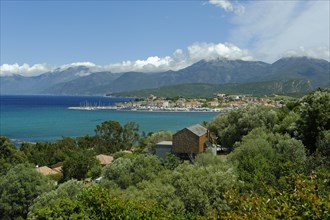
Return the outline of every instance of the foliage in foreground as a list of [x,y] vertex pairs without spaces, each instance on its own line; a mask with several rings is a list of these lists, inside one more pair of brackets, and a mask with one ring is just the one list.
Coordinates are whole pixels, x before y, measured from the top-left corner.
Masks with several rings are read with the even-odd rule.
[[109,190],[101,187],[90,186],[78,194],[76,198],[62,198],[53,202],[51,206],[37,207],[32,210],[29,214],[28,219],[54,219],[58,218],[65,219],[170,219],[171,215],[154,204],[147,201],[142,201],[136,202],[132,200],[126,200],[119,197],[112,196]]
[[248,135],[244,136],[241,142],[236,142],[234,151],[229,156],[229,160],[235,164],[236,164],[239,177],[239,180],[242,181],[241,189],[244,190],[259,192],[268,191],[267,187],[270,185],[276,188],[281,188],[286,184],[285,177],[293,173],[301,173],[303,169],[306,160],[305,149],[302,143],[295,139],[291,138],[287,135],[275,134],[261,128],[258,128],[251,131]]
[[17,164],[26,162],[27,158],[25,154],[17,149],[16,148],[7,137],[3,136],[0,136],[0,176],[6,174],[8,170]]
[[[131,131],[123,136],[123,127],[112,121],[102,123],[98,128],[97,136],[87,136],[75,139],[67,138],[52,144],[23,145],[21,150],[15,149],[6,137],[1,137],[0,148],[0,161],[3,165],[0,178],[0,215],[9,218],[26,217],[29,209],[28,219],[49,219],[53,218],[76,219],[289,219],[330,219],[330,174],[329,159],[330,139],[328,98],[330,92],[321,90],[310,94],[298,102],[278,110],[254,106],[220,115],[209,124],[210,128],[219,135],[221,144],[234,150],[224,159],[208,153],[198,155],[195,164],[180,163],[172,154],[162,161],[146,153],[152,151],[155,142],[168,138],[170,133],[160,132],[140,139],[139,151],[144,154],[129,154],[117,153],[113,163],[103,169],[103,180],[99,183],[91,183],[86,185],[81,182],[68,180],[72,177],[80,179],[99,174],[99,166],[95,162],[95,153],[110,152],[131,148],[137,141],[134,131],[136,127],[133,123],[125,127]],[[64,176],[68,181],[59,185],[55,190],[51,191],[48,179],[35,172],[33,168],[23,164],[13,167],[17,163],[25,162],[26,158],[30,161],[40,161],[45,164],[51,164],[59,160],[64,160]],[[55,158],[47,158],[53,154]]]
[[274,127],[278,120],[277,115],[275,111],[265,107],[261,106],[253,106],[251,105],[243,109],[233,110],[226,114],[221,114],[213,119],[208,125],[209,130],[217,135],[219,140],[219,144],[226,148],[233,149],[236,142],[241,140],[243,136],[247,135],[251,131],[255,128],[264,128],[270,130]]
[[[240,193],[237,191],[228,191],[225,197],[228,202],[230,209],[220,213],[222,219],[330,219],[330,192],[329,188],[330,184],[330,174],[328,170],[324,173],[320,172],[316,172],[308,176],[301,174],[287,177],[287,181],[289,184],[286,190],[277,190],[269,186],[267,192],[263,196],[254,193],[246,194]],[[216,213],[210,213],[209,219],[216,218]]]
[[34,203],[34,199],[45,192],[49,191],[52,187],[51,182],[44,176],[36,171],[32,165],[28,164],[19,164],[8,171],[5,175],[0,177],[0,215],[4,218],[14,218],[21,217],[25,218],[28,212],[28,208]]

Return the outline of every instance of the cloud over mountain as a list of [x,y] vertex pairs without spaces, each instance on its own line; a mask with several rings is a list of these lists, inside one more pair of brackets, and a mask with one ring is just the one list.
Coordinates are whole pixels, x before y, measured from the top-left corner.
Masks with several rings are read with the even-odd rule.
[[30,66],[30,65],[25,63],[21,65],[20,65],[16,63],[14,64],[4,64],[0,66],[0,76],[10,75],[15,74],[20,74],[26,76],[31,76],[36,75],[49,71],[50,68],[51,67],[46,64],[35,64]]
[[322,59],[329,60],[330,56],[330,51],[329,47],[318,47],[306,48],[301,46],[295,49],[290,50],[286,51],[283,53],[283,57],[302,57],[302,56],[319,58]]
[[[230,43],[207,43],[203,42],[199,43],[198,42],[188,46],[187,50],[178,49],[170,56],[161,57],[155,56],[151,56],[143,60],[138,60],[132,61],[128,60],[117,63],[105,65],[100,65],[90,62],[79,62],[57,66],[53,66],[46,64],[36,64],[32,66],[26,64],[20,65],[16,63],[12,65],[6,64],[1,65],[0,74],[2,76],[7,75],[18,74],[26,76],[32,76],[36,75],[59,68],[60,69],[66,69],[70,67],[85,66],[89,68],[93,72],[100,71],[123,72],[133,71],[146,72],[158,72],[170,70],[178,70],[186,67],[200,60],[213,60],[219,58],[224,58],[232,60],[253,60],[252,56],[248,50],[242,49]],[[85,75],[89,73],[82,73]]]

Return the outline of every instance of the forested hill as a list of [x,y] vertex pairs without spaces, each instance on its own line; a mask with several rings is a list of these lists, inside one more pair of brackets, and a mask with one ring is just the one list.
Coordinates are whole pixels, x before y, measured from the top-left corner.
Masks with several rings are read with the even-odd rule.
[[159,97],[178,97],[176,96],[199,98],[212,97],[215,93],[236,94],[247,94],[256,96],[261,95],[283,94],[298,95],[305,94],[312,90],[312,87],[310,81],[305,79],[297,79],[293,80],[277,81],[255,82],[253,83],[231,84],[205,84],[201,83],[187,84],[183,84],[170,86],[166,86],[154,89],[148,89],[130,92],[115,93],[111,95],[117,96],[132,97],[146,97],[151,94],[155,95]]
[[[258,61],[250,61],[219,59],[208,61],[202,60],[186,68],[176,71],[170,71],[153,73],[135,72],[114,73],[110,72],[94,72],[87,67],[82,66],[63,70],[59,69],[34,77],[25,77],[17,75],[1,77],[0,84],[1,90],[1,94],[42,94],[65,95],[103,95],[109,93],[113,93],[133,91],[145,89],[149,89],[181,84],[193,84],[197,83],[208,84],[219,84],[248,83],[257,82],[299,79],[308,80],[312,88],[329,86],[330,63],[328,61],[304,57],[293,57],[291,58],[283,58],[271,64]],[[232,88],[232,85],[228,87]]]

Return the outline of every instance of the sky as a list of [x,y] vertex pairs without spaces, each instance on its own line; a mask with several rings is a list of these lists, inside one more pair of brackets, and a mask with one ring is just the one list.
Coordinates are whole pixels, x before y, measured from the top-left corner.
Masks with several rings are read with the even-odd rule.
[[110,1],[100,0],[92,1],[76,0],[68,1],[62,0],[54,1],[48,0],[26,1],[0,0],[1,5],[0,76],[16,74],[27,76],[34,76],[58,68],[62,69],[74,66],[85,65],[94,71],[107,71],[118,72],[135,71],[152,72],[182,69],[202,59],[209,60],[220,58],[248,60],[260,60],[271,64],[282,57],[295,56],[308,56],[321,59],[330,60],[330,0],[297,1],[291,0],[273,1],[269,0],[235,1],[228,0],[160,1]]

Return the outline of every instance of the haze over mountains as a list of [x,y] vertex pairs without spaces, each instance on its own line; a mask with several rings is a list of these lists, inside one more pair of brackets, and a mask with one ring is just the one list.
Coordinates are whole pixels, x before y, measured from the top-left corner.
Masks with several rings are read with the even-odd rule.
[[[186,68],[176,71],[170,71],[154,73],[130,72],[121,73],[101,72],[93,72],[86,66],[73,67],[63,70],[59,69],[36,76],[32,77],[24,77],[20,75],[4,76],[0,78],[1,94],[40,94],[63,95],[102,95],[112,93],[125,92],[183,84],[194,84],[198,83],[207,84],[218,84],[237,83],[241,84],[258,82],[273,81],[282,81],[295,80],[294,85],[300,84],[300,92],[305,92],[318,87],[324,87],[329,86],[330,63],[325,60],[316,59],[305,57],[292,57],[288,58],[283,58],[271,64],[259,61],[250,61],[219,59],[208,61],[202,60]],[[298,87],[291,90],[296,91]]]

